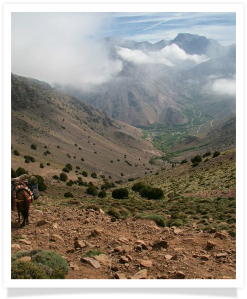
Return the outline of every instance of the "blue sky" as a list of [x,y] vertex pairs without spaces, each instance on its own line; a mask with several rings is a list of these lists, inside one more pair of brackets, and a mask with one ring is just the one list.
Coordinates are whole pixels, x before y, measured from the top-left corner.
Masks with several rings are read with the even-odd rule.
[[228,45],[236,42],[236,13],[208,13],[200,12],[196,13],[184,12],[165,13],[161,12],[157,13],[132,13],[108,13],[108,16],[111,21],[102,26],[101,30],[98,33],[98,37],[116,36],[120,36],[124,38],[138,41],[142,41],[146,40],[150,42],[156,42],[164,39],[169,40],[175,38],[177,34],[182,32],[203,35],[209,38],[217,39],[222,45]]

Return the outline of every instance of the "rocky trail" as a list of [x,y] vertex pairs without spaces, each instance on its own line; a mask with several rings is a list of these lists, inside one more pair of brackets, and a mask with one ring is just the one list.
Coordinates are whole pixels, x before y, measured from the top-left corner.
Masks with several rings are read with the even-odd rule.
[[[196,221],[193,225],[180,228],[162,228],[156,225],[152,220],[142,219],[135,220],[131,218],[120,220],[105,214],[102,210],[84,209],[81,203],[75,201],[70,206],[53,204],[48,197],[43,196],[38,199],[39,204],[32,204],[30,210],[30,223],[21,229],[17,221],[17,211],[12,212],[12,254],[18,251],[30,250],[39,248],[54,251],[61,254],[67,261],[69,265],[69,271],[65,279],[236,279],[236,239],[224,231],[217,231],[213,226],[210,232],[196,230]],[[26,261],[30,257],[22,257]]]

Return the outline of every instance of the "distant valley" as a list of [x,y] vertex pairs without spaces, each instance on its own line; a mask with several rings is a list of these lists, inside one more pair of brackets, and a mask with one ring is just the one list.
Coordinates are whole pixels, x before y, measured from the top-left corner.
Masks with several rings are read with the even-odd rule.
[[[66,86],[54,85],[57,89],[76,97],[103,111],[110,117],[135,126],[144,130],[144,135],[155,144],[156,148],[173,157],[179,156],[182,152],[191,155],[191,151],[210,148],[216,148],[227,149],[235,146],[235,126],[233,121],[233,129],[229,131],[228,140],[221,139],[223,132],[221,128],[236,116],[236,102],[234,89],[236,70],[236,45],[222,46],[217,41],[198,35],[180,33],[177,37],[169,41],[163,40],[154,44],[147,42],[135,42],[116,37],[110,37],[101,41],[102,45],[107,48],[111,58],[120,60],[123,66],[122,71],[113,79],[94,88],[89,91]],[[189,144],[192,137],[194,141],[193,144]]]

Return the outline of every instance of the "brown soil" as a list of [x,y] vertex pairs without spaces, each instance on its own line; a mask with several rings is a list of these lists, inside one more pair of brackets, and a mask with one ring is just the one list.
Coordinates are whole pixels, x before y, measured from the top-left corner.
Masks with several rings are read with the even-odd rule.
[[[122,221],[109,216],[100,211],[80,209],[80,203],[67,206],[55,206],[48,197],[43,196],[38,199],[39,204],[31,205],[30,212],[30,223],[21,229],[17,221],[17,211],[12,212],[12,254],[21,250],[30,250],[38,248],[55,251],[66,258],[70,267],[65,279],[94,279],[131,278],[140,271],[139,276],[133,278],[162,279],[174,279],[178,278],[193,279],[236,279],[236,247],[235,238],[224,232],[215,232],[214,228],[211,233],[196,231],[195,224],[181,228],[160,228],[151,220],[134,220],[130,218]],[[97,257],[92,257],[94,266],[86,262],[81,261],[82,256],[90,250],[99,250],[103,253]],[[95,264],[97,258],[99,264]]]

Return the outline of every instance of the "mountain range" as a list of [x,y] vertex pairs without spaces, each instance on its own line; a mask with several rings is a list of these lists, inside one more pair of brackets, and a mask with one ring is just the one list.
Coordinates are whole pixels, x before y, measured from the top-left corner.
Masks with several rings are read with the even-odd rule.
[[[62,91],[89,103],[89,104],[106,112],[108,116],[125,122],[135,126],[145,126],[155,123],[174,125],[180,125],[190,121],[186,112],[188,107],[184,101],[184,97],[189,97],[194,104],[198,106],[202,113],[209,111],[213,101],[221,101],[221,108],[214,111],[213,119],[223,114],[227,117],[235,113],[235,93],[218,87],[222,80],[230,81],[234,86],[236,70],[236,45],[222,46],[217,41],[198,35],[183,33],[179,33],[175,39],[169,41],[163,40],[154,44],[147,42],[139,42],[127,40],[117,37],[110,37],[100,41],[107,50],[111,59],[122,60],[122,71],[111,80],[88,91],[78,88],[55,85]],[[203,103],[197,100],[203,96]],[[225,110],[225,100],[228,104]]]

